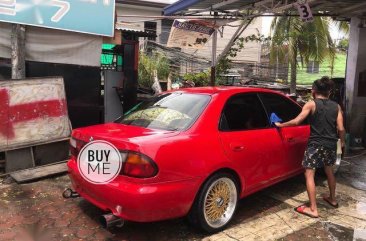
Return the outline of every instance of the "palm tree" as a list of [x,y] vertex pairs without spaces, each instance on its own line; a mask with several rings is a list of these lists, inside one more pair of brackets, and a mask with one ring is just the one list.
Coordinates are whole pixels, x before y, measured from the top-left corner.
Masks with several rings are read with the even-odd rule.
[[335,21],[333,22],[336,27],[337,27],[339,31],[344,33],[345,35],[349,35],[350,29],[350,27],[349,22],[345,21]]
[[315,17],[313,22],[303,22],[299,17],[282,16],[278,17],[275,17],[271,26],[272,39],[270,52],[271,58],[271,63],[281,62],[285,62],[287,58],[291,70],[290,93],[296,93],[296,79],[298,63],[297,59],[300,57],[301,63],[302,65],[306,64],[311,60],[321,63],[326,59],[329,59],[331,64],[332,71],[335,57],[335,47],[331,37],[329,28],[331,20],[327,18]]

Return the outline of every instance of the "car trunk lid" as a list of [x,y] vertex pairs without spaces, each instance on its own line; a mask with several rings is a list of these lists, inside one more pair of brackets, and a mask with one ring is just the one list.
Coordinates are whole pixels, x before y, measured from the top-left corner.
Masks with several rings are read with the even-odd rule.
[[[121,150],[129,150],[138,151],[141,144],[145,142],[158,139],[162,139],[174,136],[180,133],[177,131],[170,131],[166,130],[150,129],[137,126],[119,124],[115,123],[107,123],[109,124],[104,124],[92,126],[81,128],[74,130],[72,135],[74,139],[85,144],[91,141],[100,140],[108,141],[114,145]],[[82,146],[79,146],[78,149],[82,149]]]

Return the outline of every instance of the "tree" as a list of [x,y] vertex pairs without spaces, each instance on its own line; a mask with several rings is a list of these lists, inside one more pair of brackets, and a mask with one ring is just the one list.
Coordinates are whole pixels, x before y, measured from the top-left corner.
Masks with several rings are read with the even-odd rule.
[[339,40],[337,47],[339,51],[341,51],[346,52],[348,48],[349,44],[349,39],[347,38],[341,38],[343,39]]
[[196,87],[207,86],[209,85],[210,80],[210,76],[211,74],[209,70],[207,71],[205,71],[197,73],[186,73],[183,77],[184,80],[188,81],[192,81],[195,85]]
[[336,49],[330,34],[330,18],[315,17],[313,22],[303,22],[299,17],[282,16],[280,17],[275,17],[271,25],[272,39],[270,54],[271,63],[282,62],[289,61],[291,71],[290,92],[292,93],[296,93],[296,79],[298,63],[298,56],[300,59],[302,65],[306,64],[311,60],[321,63],[326,59],[329,59],[331,64],[331,69],[333,69]]
[[335,26],[337,27],[339,31],[343,32],[345,35],[349,35],[350,29],[350,27],[349,22],[345,21],[334,21]]
[[170,71],[170,64],[168,58],[164,55],[160,53],[156,52],[154,52],[150,55],[140,52],[139,59],[138,75],[139,77],[139,85],[143,87],[149,88],[153,85],[154,79],[154,71],[157,71],[157,75],[159,80],[165,80],[168,78]]
[[244,48],[245,43],[252,42],[258,42],[262,43],[266,41],[270,40],[270,37],[266,37],[263,35],[257,34],[253,34],[245,37],[240,37],[236,39],[233,45],[226,54],[220,60],[217,64],[216,69],[216,73],[217,77],[220,77],[220,75],[227,74],[231,68],[232,66],[232,59],[236,57]]
[[343,38],[339,41],[337,47],[339,51],[341,51],[346,52],[348,48],[349,44],[349,37],[350,27],[348,22],[344,21],[337,21],[334,23],[338,30],[344,34]]

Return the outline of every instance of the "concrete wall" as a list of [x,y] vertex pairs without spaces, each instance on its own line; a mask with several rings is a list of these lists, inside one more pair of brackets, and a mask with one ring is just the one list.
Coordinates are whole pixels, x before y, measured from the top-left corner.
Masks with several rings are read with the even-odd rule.
[[357,95],[359,94],[358,84],[360,77],[360,73],[366,71],[366,28],[360,28],[361,20],[358,18],[352,18],[351,22],[350,35],[350,41],[349,46],[347,63],[346,82],[346,89],[347,123],[348,131],[355,137],[362,137],[363,132],[366,118],[366,97]]

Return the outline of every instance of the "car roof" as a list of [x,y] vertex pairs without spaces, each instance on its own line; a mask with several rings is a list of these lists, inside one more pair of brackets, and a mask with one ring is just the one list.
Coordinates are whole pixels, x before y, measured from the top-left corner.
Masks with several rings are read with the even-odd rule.
[[279,91],[275,91],[263,88],[246,87],[242,86],[218,86],[216,87],[200,87],[186,88],[178,89],[177,91],[189,93],[204,94],[208,94],[212,95],[217,93],[224,92],[233,94],[237,93],[254,92],[278,93],[280,93]]

